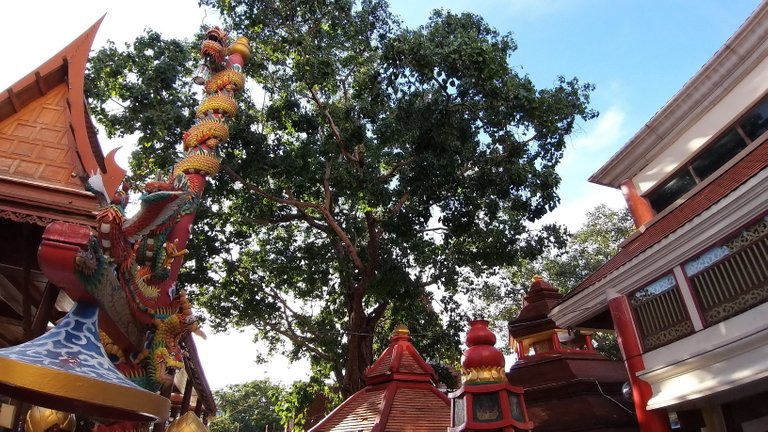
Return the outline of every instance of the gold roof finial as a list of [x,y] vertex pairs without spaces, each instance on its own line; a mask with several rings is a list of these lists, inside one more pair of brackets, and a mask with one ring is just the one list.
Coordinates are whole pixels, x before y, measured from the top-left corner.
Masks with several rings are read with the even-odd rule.
[[189,411],[172,422],[167,429],[166,432],[207,432],[208,430],[198,417],[191,411]]
[[396,336],[401,335],[410,336],[410,332],[408,328],[405,324],[398,324],[394,329],[392,333],[392,336]]
[[26,418],[26,432],[43,432],[50,429],[54,429],[69,432],[74,432],[76,425],[75,415],[68,413],[38,406],[34,406],[28,412]]

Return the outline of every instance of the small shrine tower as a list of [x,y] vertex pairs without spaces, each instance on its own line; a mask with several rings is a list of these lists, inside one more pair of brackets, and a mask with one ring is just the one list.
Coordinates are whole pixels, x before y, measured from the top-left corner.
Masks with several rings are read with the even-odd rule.
[[467,348],[462,357],[462,387],[449,396],[453,399],[450,432],[477,432],[481,431],[498,432],[531,432],[534,424],[529,420],[523,395],[523,388],[510,385],[504,374],[505,360],[503,354],[494,346],[497,337],[488,327],[489,322],[485,320],[475,320],[470,322],[470,328],[465,339]]
[[365,371],[366,387],[351,396],[310,430],[310,432],[350,431],[369,432],[398,431],[444,432],[450,424],[450,410],[448,397],[436,388],[437,376],[431,365],[427,364],[412,344],[409,329],[403,325],[398,325],[392,333],[389,346],[382,355]]
[[528,413],[536,432],[606,431],[617,432],[629,432],[638,430],[631,403],[622,397],[622,386],[628,379],[622,363],[608,359],[594,349],[590,331],[579,329],[561,329],[548,317],[548,313],[564,296],[540,276],[535,276],[523,302],[523,308],[517,318],[509,323],[510,344],[519,358],[506,374],[510,384],[524,388]]

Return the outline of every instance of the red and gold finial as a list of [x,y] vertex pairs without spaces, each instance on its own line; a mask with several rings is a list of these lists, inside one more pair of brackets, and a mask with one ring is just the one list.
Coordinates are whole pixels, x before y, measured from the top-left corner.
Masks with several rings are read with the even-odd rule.
[[496,341],[496,336],[488,327],[489,322],[485,320],[475,320],[470,322],[470,327],[465,340],[468,349],[464,352],[462,360],[462,383],[466,385],[496,383],[506,382],[505,369],[505,360],[503,355],[494,345]]
[[403,340],[411,341],[410,332],[407,326],[403,324],[398,324],[394,329],[391,335],[390,339],[390,343],[394,343],[398,341]]

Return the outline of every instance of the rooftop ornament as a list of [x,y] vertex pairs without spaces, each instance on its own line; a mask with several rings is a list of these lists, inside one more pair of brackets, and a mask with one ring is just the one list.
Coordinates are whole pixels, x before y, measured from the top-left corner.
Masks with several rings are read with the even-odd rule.
[[462,387],[457,391],[449,395],[452,401],[450,432],[490,431],[513,432],[533,430],[533,424],[528,418],[523,395],[523,389],[509,384],[505,374],[505,360],[503,355],[494,345],[497,337],[488,327],[488,320],[474,320],[469,323],[470,327],[465,340],[467,347],[462,359]]
[[[93,233],[87,226],[56,221],[46,228],[38,255],[39,264],[49,281],[62,288],[77,304],[53,329],[40,337],[17,346],[0,350],[0,392],[36,405],[102,419],[106,422],[145,422],[163,421],[169,416],[170,400],[155,392],[172,384],[174,371],[185,366],[179,340],[187,333],[197,331],[198,324],[185,293],[176,289],[176,281],[190,235],[190,230],[208,177],[219,170],[221,160],[218,146],[229,137],[227,122],[238,110],[233,94],[243,88],[242,67],[250,55],[247,39],[241,37],[228,46],[226,33],[215,27],[207,33],[201,48],[205,68],[212,74],[204,83],[205,95],[197,111],[194,124],[182,137],[185,154],[175,165],[168,177],[159,177],[145,185],[138,213],[129,219],[125,215],[129,189],[123,182],[124,171],[117,176],[96,172],[88,181],[92,192],[102,199],[103,207],[97,217],[98,232]],[[99,314],[110,317],[108,328],[99,328]],[[176,430],[188,430],[180,425]]]

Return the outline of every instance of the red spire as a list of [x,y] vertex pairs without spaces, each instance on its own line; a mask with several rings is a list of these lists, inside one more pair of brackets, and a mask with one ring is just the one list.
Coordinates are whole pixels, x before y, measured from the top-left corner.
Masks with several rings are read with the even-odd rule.
[[504,372],[505,362],[504,356],[494,345],[496,341],[496,336],[488,327],[489,322],[486,320],[475,320],[470,322],[470,327],[465,340],[468,349],[464,352],[462,360],[462,382],[465,384],[479,384],[503,382],[506,381]]

